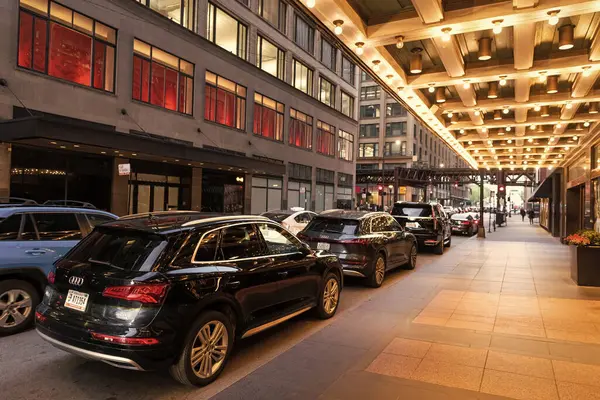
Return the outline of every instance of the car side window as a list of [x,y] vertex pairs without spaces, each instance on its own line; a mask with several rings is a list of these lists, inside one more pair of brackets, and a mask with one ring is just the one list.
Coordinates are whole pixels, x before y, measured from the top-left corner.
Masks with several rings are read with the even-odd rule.
[[32,214],[24,214],[24,218],[23,229],[20,236],[20,240],[39,240],[37,231],[33,221],[33,217]]
[[108,216],[102,214],[88,213],[90,214],[85,214],[92,228],[93,228],[98,225],[102,224],[106,222],[113,221],[114,219]]
[[403,230],[399,223],[392,217],[390,216],[391,217],[387,217],[387,231],[394,232],[402,232]]
[[300,249],[300,243],[288,232],[272,224],[259,224],[258,227],[267,246],[268,255],[274,255],[294,253],[298,252]]
[[0,221],[0,241],[17,240],[20,230],[21,226],[22,214],[13,214],[7,218]]
[[302,214],[298,214],[294,219],[296,223],[304,223],[305,221],[305,213],[300,213]]
[[383,232],[387,231],[388,223],[387,218],[383,216],[379,216],[381,217],[374,217],[372,220],[371,227],[371,231],[372,233]]
[[[209,232],[204,235],[195,250],[195,253],[193,261],[196,262],[214,261],[216,253],[218,246],[220,234],[220,229],[215,231]],[[193,246],[189,246],[193,248]]]
[[40,240],[79,240],[82,238],[82,234],[74,213],[32,213],[39,234]]
[[244,225],[237,225],[228,227],[223,229],[221,235],[221,245],[217,252],[217,260],[232,261],[240,259],[255,257],[262,255],[262,246],[258,235],[253,225],[251,224],[246,224]]

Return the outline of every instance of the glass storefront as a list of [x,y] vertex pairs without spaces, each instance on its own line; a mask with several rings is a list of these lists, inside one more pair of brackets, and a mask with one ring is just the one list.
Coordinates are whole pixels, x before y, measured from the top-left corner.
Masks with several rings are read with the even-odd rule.
[[539,219],[540,221],[540,225],[547,229],[550,229],[549,225],[550,217],[550,199],[546,198],[542,198],[540,201],[540,215]]
[[315,212],[320,212],[334,208],[334,186],[332,185],[316,184]]
[[297,207],[301,207],[307,210],[311,210],[311,183],[305,182],[289,181],[287,194],[288,198],[288,208]]
[[239,214],[243,213],[244,207],[244,176],[232,173],[204,168],[202,172],[202,187],[201,210],[204,212],[211,212],[235,214]]
[[592,181],[593,194],[594,200],[594,229],[600,233],[600,178]]
[[261,177],[252,177],[252,190],[251,213],[254,214],[259,214],[271,210],[279,210],[282,206],[282,194],[283,182],[281,178]]

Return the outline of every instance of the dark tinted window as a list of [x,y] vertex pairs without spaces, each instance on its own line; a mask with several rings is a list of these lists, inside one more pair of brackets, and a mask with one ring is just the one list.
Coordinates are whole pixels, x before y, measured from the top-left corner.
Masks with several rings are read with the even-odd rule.
[[4,219],[0,219],[0,240],[17,240],[20,229],[21,221],[21,214],[16,214]]
[[[215,258],[216,250],[218,246],[219,235],[220,235],[219,231],[207,232],[203,231],[193,233],[185,240],[171,264],[176,267],[184,267],[188,266],[192,263],[192,259],[197,262],[208,261],[213,261]],[[199,240],[203,241],[199,244]]]
[[204,235],[196,251],[196,254],[193,260],[197,262],[208,261],[213,261],[215,258],[216,251],[218,244],[220,233],[219,231],[214,231],[208,233]]
[[401,231],[403,230],[399,223],[392,217],[387,217],[387,230],[390,231],[395,231],[393,232]]
[[34,226],[33,219],[33,218],[31,214],[25,214],[24,217],[25,218],[24,223],[23,229],[21,233],[20,240],[38,240],[38,236]]
[[311,221],[314,215],[315,214],[307,213],[302,213],[295,217],[295,221],[299,223],[307,223]]
[[223,260],[233,260],[259,256],[261,255],[261,244],[258,236],[252,225],[239,225],[223,229],[222,233],[221,246],[218,253],[218,259]]
[[380,216],[382,217],[376,217],[372,219],[371,226],[371,232],[375,233],[378,232],[383,232],[388,231],[388,221],[386,217],[384,216]]
[[397,204],[393,206],[392,215],[400,216],[415,217],[432,217],[432,207],[428,205],[408,204]]
[[268,254],[273,255],[294,253],[299,251],[299,243],[292,235],[283,229],[271,224],[259,224],[258,226],[260,231],[267,246]]
[[40,240],[78,240],[82,237],[79,225],[74,214],[68,213],[33,213],[32,215],[37,226],[40,238]]
[[274,213],[266,212],[268,213],[263,213],[262,216],[264,216],[276,222],[281,222],[290,216],[292,214],[284,213]]
[[86,215],[91,226],[94,227],[98,225],[102,224],[106,222],[112,221],[115,219],[114,218],[101,214],[86,214]]
[[107,230],[102,229],[94,231],[79,243],[66,257],[70,261],[90,263],[94,266],[113,268],[127,270],[146,271],[150,270],[165,247],[167,242],[161,237],[149,234],[115,230]]
[[359,225],[359,221],[355,220],[340,219],[330,218],[325,218],[315,217],[310,223],[305,230],[310,231],[323,232],[341,234],[346,234],[351,235],[356,234]]

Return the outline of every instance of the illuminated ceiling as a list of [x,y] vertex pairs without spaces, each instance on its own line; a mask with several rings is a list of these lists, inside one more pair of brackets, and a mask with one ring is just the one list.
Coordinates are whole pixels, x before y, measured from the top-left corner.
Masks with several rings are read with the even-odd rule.
[[598,35],[600,20],[600,1],[572,0],[301,0],[315,16],[329,27],[392,90],[435,132],[461,155],[474,168],[527,168],[557,166],[598,125],[600,94],[600,42]]

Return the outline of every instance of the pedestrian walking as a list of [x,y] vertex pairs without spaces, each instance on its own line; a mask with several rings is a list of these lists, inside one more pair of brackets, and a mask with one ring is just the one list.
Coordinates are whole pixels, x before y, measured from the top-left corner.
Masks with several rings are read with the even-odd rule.
[[535,213],[533,209],[530,209],[528,213],[530,224],[531,225],[533,225],[534,217],[535,217]]
[[522,222],[524,222],[524,219],[526,215],[526,212],[524,208],[522,206],[520,210],[520,214],[522,217]]

